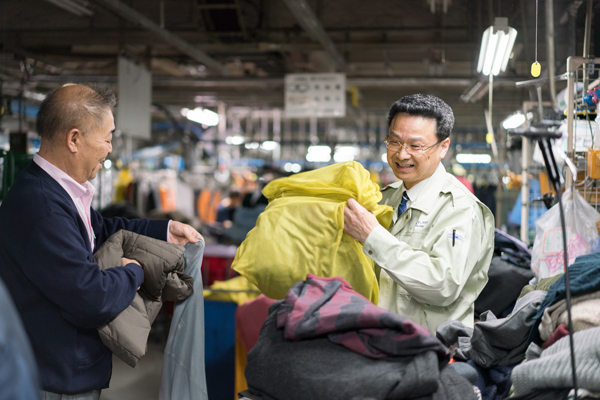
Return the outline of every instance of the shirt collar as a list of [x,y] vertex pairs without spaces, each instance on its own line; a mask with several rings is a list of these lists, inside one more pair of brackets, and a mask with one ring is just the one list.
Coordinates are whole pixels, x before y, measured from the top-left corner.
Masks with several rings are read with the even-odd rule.
[[426,214],[428,214],[433,206],[438,197],[438,194],[445,191],[444,186],[444,180],[447,173],[441,161],[434,172],[427,180],[430,184],[423,185],[420,190],[422,194],[419,199],[411,204],[411,207],[419,210]]
[[417,198],[422,189],[423,189],[430,178],[430,177],[427,178],[419,182],[409,189],[406,189],[403,184],[401,189],[402,191],[406,190],[408,197],[412,203],[413,202],[417,199]]
[[95,192],[95,188],[91,183],[86,181],[83,185],[80,184],[66,173],[36,153],[34,156],[33,161],[61,185],[69,195],[71,198],[76,199],[86,196],[93,196]]

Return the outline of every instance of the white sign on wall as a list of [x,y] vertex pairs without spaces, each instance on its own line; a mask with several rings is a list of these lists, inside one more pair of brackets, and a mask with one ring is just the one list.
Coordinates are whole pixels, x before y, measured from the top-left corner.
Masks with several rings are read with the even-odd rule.
[[124,57],[119,57],[118,64],[118,97],[116,123],[116,128],[125,134],[133,137],[145,139],[150,139],[151,135],[151,106],[152,78],[150,72],[145,67],[134,62]]
[[315,73],[311,74],[287,74],[285,77],[285,111],[286,117],[344,117],[346,112],[346,83],[345,74],[341,73]]

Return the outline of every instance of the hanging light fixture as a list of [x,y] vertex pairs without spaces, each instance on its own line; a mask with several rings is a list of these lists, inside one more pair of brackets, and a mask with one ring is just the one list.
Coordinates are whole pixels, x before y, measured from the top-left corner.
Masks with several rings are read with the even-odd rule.
[[501,18],[497,17],[494,21],[494,25],[484,31],[482,41],[477,71],[486,75],[492,73],[495,77],[501,72],[505,71],[514,45],[517,34],[516,30],[508,26],[508,18]]
[[509,116],[502,121],[502,126],[505,130],[514,129],[515,129],[523,125],[527,119],[525,115],[521,112],[517,112]]

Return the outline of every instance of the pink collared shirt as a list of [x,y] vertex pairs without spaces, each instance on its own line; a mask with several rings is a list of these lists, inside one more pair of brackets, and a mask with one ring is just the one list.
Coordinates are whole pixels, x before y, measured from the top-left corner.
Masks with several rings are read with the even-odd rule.
[[63,187],[72,199],[78,211],[81,218],[84,222],[86,227],[92,250],[94,250],[94,242],[95,236],[92,229],[91,220],[91,205],[95,192],[95,188],[90,182],[86,182],[82,185],[77,182],[66,173],[55,166],[38,154],[35,154],[33,160],[36,164],[46,172]]

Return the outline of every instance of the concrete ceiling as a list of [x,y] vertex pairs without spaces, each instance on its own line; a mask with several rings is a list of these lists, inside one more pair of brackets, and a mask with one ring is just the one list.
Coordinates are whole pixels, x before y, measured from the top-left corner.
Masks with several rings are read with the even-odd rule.
[[[147,65],[153,75],[153,102],[169,108],[203,106],[214,107],[221,101],[226,107],[283,108],[283,78],[286,73],[326,72],[342,71],[346,73],[348,86],[357,87],[355,103],[348,94],[348,117],[336,121],[337,126],[353,126],[371,116],[384,117],[391,103],[404,95],[419,92],[436,94],[452,106],[456,115],[456,133],[486,133],[484,110],[487,106],[487,89],[466,103],[461,98],[473,85],[484,78],[475,72],[482,33],[497,16],[508,17],[509,23],[518,33],[514,54],[507,71],[496,79],[494,93],[494,124],[521,107],[523,101],[533,99],[532,87],[516,88],[515,82],[531,79],[529,68],[534,59],[535,33],[535,1],[520,0],[140,0],[1,0],[0,5],[0,75],[4,96],[16,96],[23,88],[29,93],[44,93],[62,83],[72,81],[99,81],[116,84],[117,56],[123,54]],[[579,7],[582,1],[554,0],[556,64],[558,73],[563,73],[567,55],[582,55],[585,6]],[[538,60],[546,67],[545,2],[540,1]],[[67,10],[56,3],[77,3]],[[543,95],[549,100],[548,87],[543,86]]]

